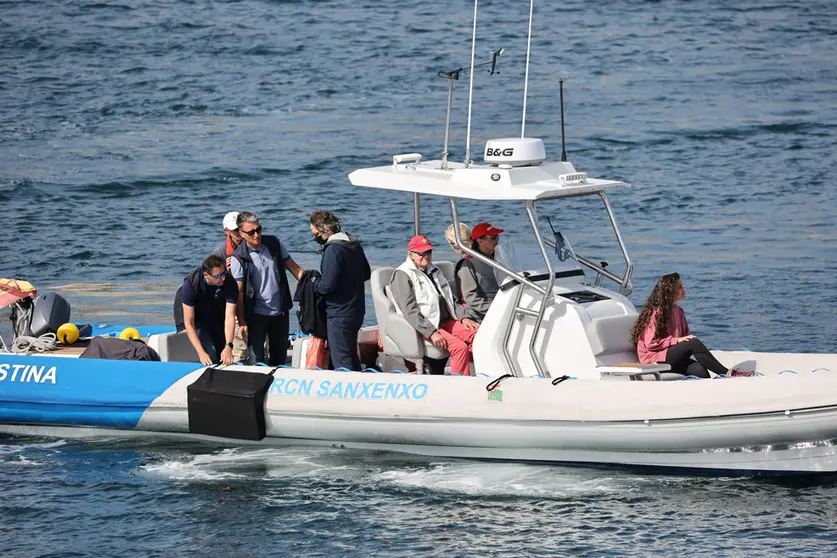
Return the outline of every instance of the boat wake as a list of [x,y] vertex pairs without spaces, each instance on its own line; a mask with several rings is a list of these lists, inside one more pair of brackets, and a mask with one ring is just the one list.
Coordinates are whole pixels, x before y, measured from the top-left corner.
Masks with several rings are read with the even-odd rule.
[[66,444],[66,440],[56,440],[56,441],[33,443],[4,443],[0,444],[0,467],[6,463],[12,463],[17,466],[43,466],[48,465],[47,460],[41,460],[37,457],[45,452],[52,453],[56,453],[61,450],[57,449]]
[[[316,482],[375,486],[384,490],[442,493],[494,498],[531,498],[560,500],[579,497],[604,497],[640,491],[650,482],[659,483],[660,478],[555,466],[457,460],[443,461],[393,454],[310,447],[257,449],[227,448],[209,454],[183,455],[140,466],[141,475],[177,481],[214,481],[293,480],[311,479]],[[666,477],[665,483],[679,482],[677,477]]]
[[588,474],[565,468],[511,464],[452,462],[448,463],[432,463],[429,468],[409,470],[392,470],[381,473],[380,478],[397,486],[492,497],[535,497],[543,499],[561,498],[578,495],[600,495],[623,492],[625,488],[624,479]]

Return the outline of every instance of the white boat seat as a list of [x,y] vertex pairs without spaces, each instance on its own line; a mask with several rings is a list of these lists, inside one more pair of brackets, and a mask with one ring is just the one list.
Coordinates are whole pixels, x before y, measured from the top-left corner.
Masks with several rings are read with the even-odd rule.
[[591,349],[598,365],[607,365],[621,363],[638,363],[636,348],[631,342],[631,332],[637,317],[636,313],[627,315],[610,316],[594,319],[587,328],[587,334]]
[[650,364],[640,363],[636,352],[636,348],[631,342],[631,332],[637,318],[636,314],[604,317],[593,320],[587,329],[588,338],[597,364],[598,369],[602,378],[626,378],[633,381],[662,380],[674,380],[683,379],[682,375],[670,372],[670,366],[666,364]]
[[449,356],[449,352],[440,350],[432,344],[422,339],[419,333],[407,322],[405,318],[397,313],[389,293],[389,285],[394,271],[393,267],[382,267],[374,270],[371,275],[370,283],[378,326],[383,345],[383,352],[388,355],[399,357],[413,361],[421,360],[425,358],[443,359]]
[[200,362],[197,353],[188,338],[186,331],[182,331],[153,335],[148,338],[148,345],[157,352],[162,362]]

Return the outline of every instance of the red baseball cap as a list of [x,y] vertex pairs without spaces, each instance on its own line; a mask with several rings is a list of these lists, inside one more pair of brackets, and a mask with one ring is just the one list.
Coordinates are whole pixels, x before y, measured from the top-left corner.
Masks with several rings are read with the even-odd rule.
[[504,230],[495,227],[489,223],[485,222],[480,223],[473,227],[471,235],[471,240],[476,240],[484,236],[489,235],[498,235],[504,232]]
[[408,245],[408,250],[413,251],[419,252],[423,252],[429,250],[433,250],[433,246],[427,237],[419,235],[412,237]]

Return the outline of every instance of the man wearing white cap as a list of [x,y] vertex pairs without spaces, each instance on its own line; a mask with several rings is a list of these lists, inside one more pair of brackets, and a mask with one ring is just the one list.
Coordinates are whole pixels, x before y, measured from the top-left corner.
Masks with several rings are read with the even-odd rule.
[[[212,253],[220,257],[225,260],[227,270],[230,270],[232,255],[236,248],[241,244],[243,240],[238,228],[237,219],[240,212],[234,211],[230,211],[223,217],[223,226],[226,237],[226,239],[218,245]],[[235,361],[242,361],[246,358],[247,352],[247,348],[246,341],[236,334],[233,343],[233,357]],[[237,324],[236,325],[236,331],[238,331]]]
[[226,239],[216,247],[212,254],[217,255],[226,261],[226,266],[229,271],[231,262],[231,257],[236,248],[241,244],[242,238],[238,230],[237,219],[240,212],[232,211],[226,214],[223,219],[223,227],[226,235]]

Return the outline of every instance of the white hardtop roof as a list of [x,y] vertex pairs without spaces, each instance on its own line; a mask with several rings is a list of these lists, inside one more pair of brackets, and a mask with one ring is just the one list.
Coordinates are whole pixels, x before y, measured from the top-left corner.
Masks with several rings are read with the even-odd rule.
[[448,169],[442,169],[440,160],[422,162],[419,154],[394,155],[392,165],[360,169],[348,174],[350,182],[357,186],[479,200],[537,200],[599,193],[606,188],[630,186],[623,182],[588,178],[586,173],[578,173],[570,162],[543,163],[539,165],[518,167],[487,165],[474,165],[467,167],[461,163],[448,162]]

